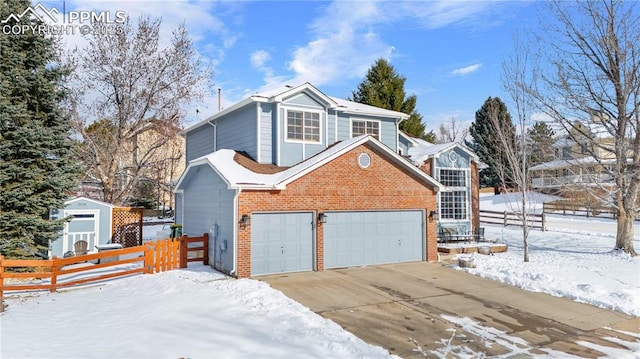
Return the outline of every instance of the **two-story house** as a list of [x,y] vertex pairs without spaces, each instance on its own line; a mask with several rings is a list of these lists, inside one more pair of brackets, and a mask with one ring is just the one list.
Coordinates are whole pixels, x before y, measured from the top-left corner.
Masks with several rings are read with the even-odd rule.
[[408,117],[404,114],[327,96],[309,83],[294,87],[286,87],[253,95],[185,130],[187,167],[176,187],[176,222],[183,224],[183,232],[192,235],[210,234],[212,266],[237,277],[283,272],[321,270],[332,268],[409,261],[436,261],[437,255],[436,194],[445,187],[400,154],[402,147],[398,125]]
[[558,137],[554,144],[554,160],[536,165],[530,168],[532,187],[540,191],[555,193],[580,190],[587,186],[605,186],[610,183],[612,178],[609,174],[616,161],[613,151],[613,138],[602,124],[593,118],[589,123],[575,122],[570,133]]

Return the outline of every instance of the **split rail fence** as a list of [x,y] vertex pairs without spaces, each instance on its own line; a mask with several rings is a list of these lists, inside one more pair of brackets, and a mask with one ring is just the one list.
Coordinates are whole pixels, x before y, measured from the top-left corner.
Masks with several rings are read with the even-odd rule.
[[[479,214],[480,223],[495,224],[506,226],[514,225],[515,226],[522,226],[522,220],[516,213],[504,211],[490,211],[482,210]],[[546,217],[544,213],[540,214],[528,214],[527,218],[527,222],[530,228],[536,228],[546,232]]]
[[[186,268],[189,262],[201,261],[208,265],[208,233],[200,237],[189,237],[185,235],[177,239],[163,239],[138,246],[67,258],[60,258],[54,257],[50,260],[19,260],[7,259],[0,255],[0,302],[5,291],[29,291],[47,290],[54,292],[61,288],[70,287],[109,279],[137,274],[152,274],[180,268]],[[76,264],[97,261],[97,264],[82,266],[69,266]],[[202,251],[202,256],[194,256],[189,253]],[[6,284],[5,279],[19,279]],[[189,246],[193,243],[203,243],[198,246]]]

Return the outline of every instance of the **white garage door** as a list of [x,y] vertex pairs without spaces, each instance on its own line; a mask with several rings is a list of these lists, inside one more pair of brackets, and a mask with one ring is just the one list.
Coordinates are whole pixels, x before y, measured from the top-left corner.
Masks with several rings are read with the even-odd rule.
[[309,212],[296,213],[270,213],[252,214],[251,219],[251,271],[252,275],[270,274],[286,272],[309,271],[313,270],[313,214]]
[[323,224],[324,252],[324,268],[334,268],[401,262],[418,261],[424,260],[424,215],[422,210],[405,211],[344,212],[327,212],[327,222]]

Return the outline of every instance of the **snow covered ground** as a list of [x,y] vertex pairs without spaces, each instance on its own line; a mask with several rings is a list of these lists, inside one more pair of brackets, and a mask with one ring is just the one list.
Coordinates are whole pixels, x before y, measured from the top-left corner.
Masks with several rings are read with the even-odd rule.
[[[634,258],[613,249],[615,244],[615,221],[606,219],[589,219],[573,217],[550,216],[549,231],[531,230],[529,237],[530,262],[523,263],[523,254],[522,231],[517,227],[485,226],[487,239],[496,239],[508,245],[508,251],[491,256],[475,255],[476,269],[464,269],[476,275],[507,283],[527,290],[570,298],[578,302],[587,303],[640,317],[640,257]],[[510,204],[519,200],[517,192],[499,196],[487,195],[481,197],[480,208],[501,211],[510,209]],[[540,208],[543,201],[549,200],[548,196],[534,194],[532,197]],[[634,240],[635,250],[640,251],[640,234]],[[640,229],[636,225],[636,234]]]
[[106,284],[54,293],[40,293],[16,296],[7,300],[8,310],[0,316],[0,358],[265,358],[392,358],[386,350],[367,344],[331,321],[321,317],[262,282],[247,279],[231,280],[201,265],[191,267],[187,270],[176,270],[153,275],[142,275],[111,281]]
[[[189,270],[178,270],[152,275],[141,275],[109,281],[100,284],[53,293],[9,294],[8,310],[0,316],[0,358],[246,358],[392,358],[386,350],[367,344],[331,321],[324,319],[262,282],[247,279],[232,280],[206,267],[190,265]],[[475,255],[476,269],[463,269],[474,274],[504,282],[528,290],[564,297],[640,317],[640,260],[612,250],[615,239],[609,231],[613,221],[588,221],[592,227],[586,227],[576,220],[559,217],[558,221],[564,223],[562,229],[545,232],[532,231],[530,237],[530,263],[523,263],[520,230],[515,227],[504,228],[486,225],[486,236],[508,244],[509,251],[491,256]],[[503,357],[526,357],[535,352],[536,346],[467,318],[447,317],[451,324],[496,343],[513,349]],[[431,348],[422,348],[416,345],[416,353],[429,357],[452,358],[474,358],[485,357],[484,353],[473,352],[464,346],[456,347],[447,345],[451,338],[443,338]],[[634,358],[640,350],[640,333],[625,333],[637,340],[619,342],[620,348],[595,347],[609,358]],[[145,226],[144,240],[153,240],[163,226]],[[491,203],[495,210],[502,210],[498,203],[505,200],[483,196],[481,203]],[[567,358],[566,353],[548,352],[545,357]],[[584,342],[577,344],[589,347],[596,344]],[[640,241],[635,240],[635,248],[640,250]]]

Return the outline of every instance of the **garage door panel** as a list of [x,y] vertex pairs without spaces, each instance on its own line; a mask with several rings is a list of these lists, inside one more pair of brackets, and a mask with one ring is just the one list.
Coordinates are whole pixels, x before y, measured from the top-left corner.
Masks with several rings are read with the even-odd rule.
[[325,268],[334,268],[409,261],[419,261],[423,259],[423,246],[424,239],[423,212],[419,210],[411,211],[383,211],[361,212],[333,212],[327,213],[327,223],[323,224],[324,236],[324,260]]
[[253,275],[298,271],[307,271],[313,269],[313,233],[312,228],[313,214],[308,212],[302,213],[260,213],[252,215],[251,232],[252,240],[251,271]]

